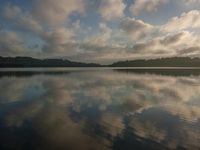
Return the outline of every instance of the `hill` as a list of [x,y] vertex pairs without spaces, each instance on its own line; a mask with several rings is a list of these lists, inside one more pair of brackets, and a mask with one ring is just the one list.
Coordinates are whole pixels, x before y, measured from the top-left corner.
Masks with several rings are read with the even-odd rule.
[[6,67],[99,67],[102,65],[91,63],[85,63],[75,62],[67,60],[61,59],[38,59],[30,57],[1,57],[0,55],[0,66],[1,68]]
[[142,60],[144,59],[139,60],[125,61],[121,61],[114,63],[109,66],[114,67],[200,67],[200,58],[181,57],[180,57],[173,57],[169,58],[162,58],[156,59]]
[[1,57],[0,55],[0,68],[7,67],[15,67],[13,68],[22,67],[200,67],[200,58],[180,57],[163,58],[155,59],[150,59],[146,60],[144,59],[128,61],[122,61],[116,62],[110,65],[103,65],[92,63],[88,63],[76,62],[63,59],[38,59],[30,57]]

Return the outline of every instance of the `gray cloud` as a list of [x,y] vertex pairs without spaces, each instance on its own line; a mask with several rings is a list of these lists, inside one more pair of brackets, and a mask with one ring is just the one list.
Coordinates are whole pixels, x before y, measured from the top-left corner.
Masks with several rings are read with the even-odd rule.
[[131,38],[135,40],[139,39],[144,38],[148,35],[149,35],[150,31],[151,33],[154,27],[151,25],[142,21],[143,20],[136,20],[135,18],[131,18],[127,17],[128,18],[124,18],[121,23],[121,27],[126,33],[126,34],[130,35]]
[[136,16],[145,11],[147,12],[151,12],[155,11],[153,12],[157,11],[157,10],[161,5],[165,4],[168,0],[135,0],[133,4],[131,5],[129,9],[132,14]]
[[0,30],[0,55],[5,56],[22,55],[24,54],[26,48],[25,47],[24,43],[21,39],[17,34],[18,33],[12,32],[10,30],[10,32],[2,30],[1,32]]
[[122,17],[124,16],[124,11],[126,6],[124,2],[122,1],[124,0],[101,0],[100,8],[99,9],[99,13],[101,14],[102,18],[106,20],[110,20]]
[[73,41],[74,34],[73,31],[70,30],[66,28],[55,28],[57,29],[48,32],[44,32],[42,36],[45,41],[47,45],[46,49],[49,51],[55,51],[60,52],[58,51],[63,51],[68,50],[65,47],[65,45],[68,45],[68,43],[72,43]]
[[98,47],[98,46],[103,47],[107,45],[109,45],[109,41],[111,37],[112,31],[112,29],[108,27],[105,23],[99,23],[100,32],[97,34],[93,36],[88,38],[88,39],[85,40],[85,42],[91,45],[94,45]]
[[59,3],[53,0],[46,0],[42,1],[38,0],[34,0],[33,3],[33,8],[32,12],[36,18],[45,23],[48,25],[56,25],[62,23],[63,23],[68,19],[70,15],[75,14],[73,13],[83,14],[85,13],[85,9],[86,5],[85,6],[84,0],[60,0]]
[[6,6],[3,9],[3,17],[9,21],[10,22],[14,24],[15,28],[17,28],[21,30],[25,30],[33,33],[41,33],[43,30],[43,28],[41,24],[36,20],[32,14],[29,13],[31,12],[26,12],[22,11],[20,7],[13,5],[10,4]]
[[161,41],[162,44],[167,45],[175,44],[179,42],[183,36],[184,36],[185,32],[181,32],[174,35],[171,35],[167,36],[162,40]]
[[190,55],[194,57],[197,57],[199,54],[200,47],[198,46],[194,47],[196,46],[191,47],[193,46],[189,47],[188,47],[180,50],[178,53],[183,56],[186,55],[184,56]]

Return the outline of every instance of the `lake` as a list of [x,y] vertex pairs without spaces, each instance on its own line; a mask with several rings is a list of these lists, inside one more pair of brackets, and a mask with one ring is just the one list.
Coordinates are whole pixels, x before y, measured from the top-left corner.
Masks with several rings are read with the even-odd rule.
[[200,150],[200,70],[193,68],[164,68],[154,68],[150,69],[140,68],[99,68],[101,69],[93,68],[49,68],[45,69],[41,68],[33,69],[0,69],[0,150],[42,150],[46,149],[51,150],[135,150],[172,150],[177,149]]

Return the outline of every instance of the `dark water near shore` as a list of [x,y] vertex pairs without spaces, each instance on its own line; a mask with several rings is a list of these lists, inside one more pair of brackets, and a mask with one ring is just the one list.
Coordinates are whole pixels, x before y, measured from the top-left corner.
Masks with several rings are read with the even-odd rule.
[[72,68],[68,69],[60,68],[56,69],[49,68],[45,69],[0,69],[0,150],[42,150],[46,149],[53,150],[113,150],[168,150],[181,149],[196,150],[200,149],[200,70],[197,68],[167,68],[163,69],[159,68],[146,69],[137,68],[133,69],[129,68],[124,69],[120,68],[111,69],[105,68],[98,69],[92,68]]

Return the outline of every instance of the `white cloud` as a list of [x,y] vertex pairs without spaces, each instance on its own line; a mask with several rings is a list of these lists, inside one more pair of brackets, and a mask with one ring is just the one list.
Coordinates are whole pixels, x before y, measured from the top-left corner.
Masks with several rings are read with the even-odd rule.
[[169,0],[135,0],[135,2],[131,5],[129,9],[132,14],[136,16],[143,12],[153,12],[157,11],[158,7],[166,3]]
[[123,1],[124,0],[102,0],[101,3],[99,10],[100,13],[103,19],[108,20],[119,18],[124,16],[124,10],[126,6]]
[[161,31],[162,30],[166,32],[171,32],[187,29],[200,28],[200,11],[198,10],[193,10],[191,11],[190,11],[186,13],[182,13],[180,17],[174,17],[167,22],[166,24],[161,27]]

